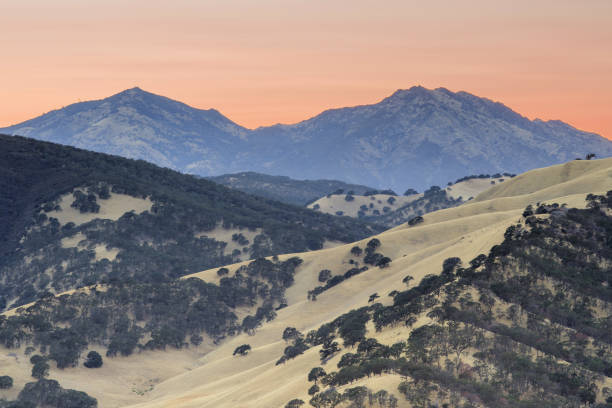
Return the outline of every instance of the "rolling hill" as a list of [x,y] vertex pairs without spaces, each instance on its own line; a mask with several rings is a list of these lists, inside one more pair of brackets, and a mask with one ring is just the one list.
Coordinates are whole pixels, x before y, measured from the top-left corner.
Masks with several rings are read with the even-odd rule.
[[28,303],[44,292],[57,293],[94,283],[123,282],[135,279],[150,282],[171,279],[209,267],[281,253],[319,249],[332,243],[349,242],[383,228],[344,218],[334,217],[235,191],[206,180],[160,168],[151,164],[18,137],[0,135],[0,273],[2,280],[0,287],[1,306]]
[[[318,407],[416,407],[428,404],[488,407],[605,407],[612,381],[610,267],[611,215],[612,159],[573,162],[527,172],[490,188],[464,205],[425,214],[422,223],[411,226],[406,224],[356,242],[322,250],[283,255],[254,262],[247,261],[199,272],[154,288],[153,297],[166,293],[163,308],[149,309],[146,286],[134,292],[141,282],[133,281],[127,290],[143,299],[143,322],[151,322],[149,314],[169,314],[170,322],[182,322],[171,310],[183,310],[179,300],[228,283],[236,284],[247,276],[258,277],[283,291],[283,307],[276,309],[273,317],[250,330],[248,326],[224,338],[205,336],[199,345],[172,347],[172,336],[154,332],[153,343],[128,356],[106,357],[102,368],[51,367],[50,376],[65,387],[85,391],[105,407],[300,407],[300,401]],[[84,290],[65,297],[41,299],[33,308],[8,312],[0,330],[5,340],[9,322],[38,337],[48,329],[23,326],[37,317],[63,328],[80,320],[58,313],[68,307],[80,315],[95,306],[120,301],[122,292],[111,282],[105,292]],[[0,348],[3,367],[15,377],[15,390],[27,383],[31,367],[21,350]],[[294,280],[280,286],[274,275],[284,269]],[[89,347],[105,352],[110,343],[91,341]],[[246,304],[235,309],[242,316],[256,310]],[[195,313],[195,304],[187,303],[184,314]],[[18,392],[0,390],[1,394],[13,399]]]
[[340,190],[348,192],[352,191],[356,194],[361,194],[375,189],[366,186],[351,184],[336,180],[298,180],[283,176],[273,176],[259,173],[249,172],[241,172],[243,173],[228,174],[212,177],[208,177],[208,179],[219,184],[248,193],[291,204],[304,206],[322,197]]
[[461,178],[454,183],[450,183],[444,188],[433,186],[422,193],[417,193],[413,190],[408,191],[402,196],[381,193],[375,194],[371,190],[367,195],[351,194],[330,194],[311,203],[306,207],[323,213],[348,216],[392,227],[402,224],[422,215],[431,212],[460,205],[472,199],[480,193],[490,188],[494,185],[508,180],[510,175],[506,174],[492,175],[484,175]]
[[16,134],[97,151],[150,161],[158,165],[203,176],[250,171],[268,174],[279,174],[298,179],[335,179],[357,184],[403,191],[407,188],[425,189],[468,174],[520,173],[530,169],[557,164],[594,152],[599,157],[612,157],[612,142],[595,134],[578,130],[560,121],[529,120],[500,103],[463,92],[452,92],[443,88],[431,90],[418,86],[397,92],[375,104],[328,110],[314,117],[296,124],[271,126],[250,130],[237,125],[214,110],[202,110],[135,88],[127,90],[102,100],[78,103],[48,113],[20,124],[1,129],[1,133]]

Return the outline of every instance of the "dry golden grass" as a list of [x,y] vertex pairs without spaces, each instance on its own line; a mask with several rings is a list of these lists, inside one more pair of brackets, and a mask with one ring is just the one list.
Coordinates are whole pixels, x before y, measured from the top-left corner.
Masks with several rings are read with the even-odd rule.
[[[423,194],[417,194],[410,196],[396,196],[381,194],[366,196],[355,195],[353,201],[345,201],[346,194],[340,195],[332,195],[329,197],[325,196],[307,206],[310,210],[318,204],[318,211],[329,214],[335,214],[340,210],[345,216],[357,217],[361,206],[364,205],[369,208],[367,214],[372,215],[373,210],[378,210],[382,215],[384,207],[389,207],[392,211],[423,196]],[[394,198],[393,204],[388,203],[389,198]]]
[[139,214],[145,211],[150,211],[153,203],[149,198],[144,199],[130,196],[124,194],[112,193],[110,198],[105,200],[99,199],[96,201],[100,205],[100,209],[98,213],[81,213],[76,209],[70,206],[73,201],[72,192],[61,196],[59,203],[61,210],[48,212],[46,216],[56,218],[62,226],[72,221],[77,226],[96,219],[104,219],[117,220],[127,212],[132,211]]
[[[295,284],[286,291],[289,306],[279,311],[276,319],[264,325],[252,337],[244,334],[228,339],[215,347],[169,352],[149,352],[122,359],[106,359],[103,370],[69,369],[62,371],[53,368],[52,375],[64,386],[80,389],[97,398],[101,407],[128,406],[134,408],[180,407],[223,408],[282,407],[289,399],[300,398],[308,402],[306,375],[311,368],[320,365],[317,346],[283,365],[274,366],[286,346],[281,338],[284,328],[291,325],[304,333],[352,309],[366,305],[371,294],[378,293],[382,302],[389,302],[388,293],[404,286],[402,279],[407,275],[414,276],[414,285],[427,274],[440,272],[443,259],[458,255],[465,263],[500,242],[507,227],[518,221],[526,205],[544,201],[563,203],[577,207],[585,207],[585,193],[602,193],[612,188],[612,159],[574,162],[533,171],[496,185],[465,205],[424,215],[424,223],[412,227],[402,225],[377,235],[382,244],[379,251],[393,260],[387,269],[372,268],[321,294],[315,302],[307,300],[307,291],[318,285],[317,277],[321,269],[330,269],[337,275],[350,268],[350,248],[354,245],[364,247],[368,240],[307,253],[281,255],[280,260],[296,255],[304,261],[297,271]],[[365,385],[376,391],[383,388],[397,395],[398,376],[384,376],[360,381],[359,385]],[[409,329],[390,329],[374,335],[387,344],[406,339]],[[5,368],[22,382],[30,365],[20,365],[8,359]],[[233,349],[244,343],[250,344],[253,350],[246,357],[232,357]],[[155,386],[140,396],[130,389],[132,383],[149,384],[152,380]],[[190,275],[213,282],[218,280],[215,269]],[[338,357],[328,362],[329,367],[335,367]],[[227,266],[233,272],[240,264]],[[121,370],[127,370],[126,377],[122,377]]]

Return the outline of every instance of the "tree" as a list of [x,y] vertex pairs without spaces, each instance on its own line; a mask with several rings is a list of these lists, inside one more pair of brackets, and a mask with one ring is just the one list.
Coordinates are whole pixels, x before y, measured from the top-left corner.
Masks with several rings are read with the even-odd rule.
[[467,349],[473,345],[474,340],[476,333],[476,329],[472,325],[464,324],[461,330],[458,322],[450,322],[448,325],[448,329],[449,337],[448,335],[450,349],[456,353],[456,365],[459,364],[462,353]]
[[369,339],[365,339],[359,343],[357,350],[359,353],[364,352],[367,354],[380,347],[381,346],[379,342],[375,339],[373,338],[367,338]]
[[373,252],[374,250],[378,248],[381,244],[380,240],[376,238],[372,238],[367,244],[367,249],[368,249]]
[[197,334],[193,334],[190,338],[191,345],[198,346],[203,342],[203,338],[202,336]]
[[586,160],[590,160],[596,157],[596,154],[592,153],[590,153],[586,155]]
[[36,406],[74,408],[94,408],[98,406],[96,399],[89,396],[84,392],[68,389],[63,389],[56,380],[52,380],[42,379],[35,382],[27,383],[18,396],[19,407],[32,407]]
[[296,340],[303,337],[302,333],[301,333],[295,328],[291,327],[287,327],[283,332],[282,339],[287,342],[291,340]]
[[248,344],[244,344],[239,346],[234,350],[233,354],[234,356],[238,354],[238,355],[243,356],[247,355],[250,350],[251,350],[251,346]]
[[328,269],[324,269],[320,271],[318,277],[319,282],[326,282],[331,276],[331,271]]
[[334,389],[332,388],[328,390],[316,395],[309,401],[311,405],[316,408],[320,408],[327,407],[333,408],[342,402],[342,396]]
[[255,331],[255,330],[261,323],[259,319],[258,319],[254,316],[248,315],[243,319],[242,328],[250,335],[254,335]]
[[409,188],[404,192],[404,196],[409,196],[418,194],[418,193],[415,189]]
[[308,389],[308,393],[309,395],[313,395],[317,393],[320,389],[318,385],[315,384]]
[[43,361],[38,361],[32,368],[31,376],[39,380],[44,378],[48,376],[50,367],[46,360],[41,360]]
[[321,357],[321,360],[325,360],[340,350],[338,343],[334,341],[329,340],[324,343],[322,348],[319,352]]
[[300,399],[294,399],[290,401],[285,405],[285,408],[298,408],[304,405],[304,401]]
[[359,246],[353,246],[350,251],[352,255],[356,256],[360,256],[361,255],[363,251],[362,250]]
[[345,353],[341,358],[337,365],[339,369],[340,368],[347,366],[356,365],[360,362],[360,358],[359,354],[351,353]]
[[40,355],[32,355],[30,358],[30,363],[34,365],[40,362],[42,362],[46,361],[45,357],[44,357]]
[[98,368],[102,366],[103,364],[102,356],[97,352],[92,350],[87,355],[87,359],[84,364],[85,367],[90,368]]
[[403,278],[402,282],[409,286],[411,281],[415,279],[412,276],[408,275],[407,276]]
[[[353,402],[352,406],[359,407],[364,407],[366,398],[368,395],[368,389],[362,385],[358,387],[350,388],[343,393],[343,397]],[[383,404],[379,404],[382,408]]]
[[384,268],[388,267],[388,266],[391,261],[392,260],[388,257],[382,257],[382,258],[378,260],[376,266],[381,267],[379,268]]
[[294,340],[294,344],[286,347],[284,351],[284,357],[287,359],[292,359],[304,353],[308,348],[303,339],[300,337]]
[[308,375],[308,381],[317,384],[318,379],[319,379],[325,376],[326,374],[325,370],[321,367],[315,367],[313,368],[312,368]]
[[413,226],[423,222],[424,220],[422,216],[416,216],[408,221],[408,225],[411,226]]
[[8,389],[12,387],[13,385],[13,381],[12,377],[8,376],[0,376],[0,389]]
[[447,275],[452,274],[455,270],[457,267],[461,266],[461,259],[457,257],[450,257],[452,258],[448,258],[443,261],[442,274]]

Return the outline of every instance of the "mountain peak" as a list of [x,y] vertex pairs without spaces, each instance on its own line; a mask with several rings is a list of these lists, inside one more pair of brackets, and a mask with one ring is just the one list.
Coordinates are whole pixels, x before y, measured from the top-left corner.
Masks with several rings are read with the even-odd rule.
[[443,87],[439,87],[434,89],[427,88],[420,85],[410,87],[409,89],[398,89],[391,95],[386,99],[391,99],[393,100],[410,98],[418,96],[434,96],[437,94],[443,94],[449,96],[454,96],[458,94],[448,89]]
[[150,93],[145,91],[144,90],[137,86],[130,88],[123,91],[118,94],[133,94],[146,93]]
[[127,100],[138,97],[149,96],[159,96],[149,92],[145,91],[139,87],[136,86],[122,91],[107,98],[107,100]]
[[409,89],[398,89],[391,95],[387,98],[392,99],[404,98],[410,96],[426,94],[432,91],[420,85],[410,87]]

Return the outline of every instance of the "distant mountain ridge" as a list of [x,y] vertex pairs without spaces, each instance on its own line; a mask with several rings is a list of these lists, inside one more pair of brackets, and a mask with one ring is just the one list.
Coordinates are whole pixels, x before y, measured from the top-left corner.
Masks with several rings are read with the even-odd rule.
[[192,173],[206,174],[210,171],[216,171],[215,163],[227,159],[222,153],[229,149],[231,144],[235,143],[246,137],[248,130],[234,123],[214,109],[204,110],[196,109],[182,103],[144,91],[139,88],[131,88],[105,99],[76,103],[6,129],[11,133],[32,137],[38,139],[135,159],[142,159],[161,166]]
[[422,190],[432,185],[441,185],[466,174],[506,172],[519,173],[534,168],[552,165],[594,153],[599,157],[612,157],[612,142],[596,134],[578,130],[560,121],[529,120],[500,103],[464,92],[452,92],[444,88],[431,90],[418,86],[399,91],[375,104],[328,110],[310,119],[291,125],[277,125],[250,130],[236,124],[214,109],[202,110],[135,88],[127,90],[102,100],[74,104],[0,131],[150,161],[159,165],[203,176],[249,171],[271,174],[280,174],[299,179],[334,179],[381,188],[403,190],[408,187]]
[[344,192],[352,191],[356,194],[362,194],[375,189],[365,186],[345,183],[337,180],[298,180],[283,176],[275,176],[252,172],[243,172],[212,177],[208,177],[209,180],[237,190],[282,202],[303,206],[326,195],[331,194],[340,190]]

